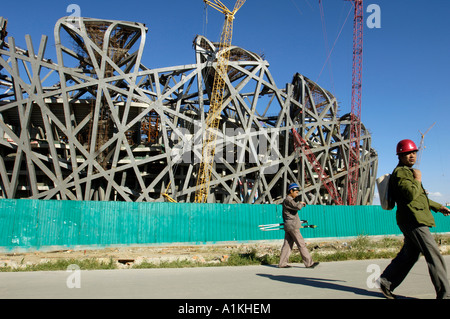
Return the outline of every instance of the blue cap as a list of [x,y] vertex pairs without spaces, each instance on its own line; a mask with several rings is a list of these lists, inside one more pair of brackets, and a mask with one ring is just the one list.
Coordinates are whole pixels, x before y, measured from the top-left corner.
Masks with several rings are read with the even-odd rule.
[[289,185],[288,188],[288,192],[289,192],[294,189],[297,188],[299,190],[300,188],[298,184],[294,183],[293,183]]

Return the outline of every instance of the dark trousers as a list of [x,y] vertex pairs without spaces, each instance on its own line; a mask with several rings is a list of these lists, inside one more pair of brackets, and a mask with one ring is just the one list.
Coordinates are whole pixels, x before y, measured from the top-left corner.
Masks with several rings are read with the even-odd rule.
[[437,298],[450,298],[450,286],[447,278],[447,274],[445,262],[439,250],[438,246],[430,232],[429,227],[423,226],[399,225],[400,229],[404,235],[404,244],[401,250],[386,268],[381,276],[380,281],[388,287],[392,291],[400,285],[419,258],[421,252],[427,263],[430,276],[436,291]]

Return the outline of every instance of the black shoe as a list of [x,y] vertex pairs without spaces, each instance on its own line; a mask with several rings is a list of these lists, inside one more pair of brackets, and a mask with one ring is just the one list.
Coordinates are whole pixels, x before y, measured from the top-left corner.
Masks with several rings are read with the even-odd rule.
[[396,297],[386,285],[380,279],[380,289],[383,295],[388,299],[396,299]]
[[311,266],[305,267],[308,268],[312,268],[312,269],[319,265],[319,262],[314,262]]
[[278,266],[278,268],[290,268],[293,266],[287,265],[283,266]]

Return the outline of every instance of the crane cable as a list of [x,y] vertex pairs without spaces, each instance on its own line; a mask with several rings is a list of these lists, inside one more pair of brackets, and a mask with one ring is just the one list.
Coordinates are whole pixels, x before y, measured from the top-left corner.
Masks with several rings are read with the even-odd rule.
[[[349,17],[351,12],[352,12],[353,6],[351,6],[348,13],[346,18],[338,34],[330,51],[329,52],[327,57],[322,68],[316,81],[316,83],[317,83],[325,67],[329,60],[337,42]],[[325,21],[324,23],[324,20],[323,7],[321,2],[320,0],[321,11],[321,15],[322,23],[324,30],[324,35],[326,39]]]
[[204,12],[203,29],[203,33],[206,37],[207,30],[208,20],[208,5],[205,1],[204,6],[205,4],[204,8]]
[[[319,7],[323,33],[324,41],[325,48],[327,52],[332,52],[329,50],[328,43],[328,38],[327,34],[326,27],[324,12],[323,5],[321,0],[319,0]],[[328,62],[329,64],[330,79],[332,87],[332,91],[334,92],[334,84],[333,73],[331,63],[327,57],[325,64]],[[327,55],[330,56],[330,54]]]

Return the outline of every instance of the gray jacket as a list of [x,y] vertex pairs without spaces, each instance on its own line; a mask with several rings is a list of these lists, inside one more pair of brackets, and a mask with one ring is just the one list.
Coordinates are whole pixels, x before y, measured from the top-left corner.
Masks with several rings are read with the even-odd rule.
[[300,219],[298,214],[298,210],[301,210],[304,206],[300,203],[295,201],[291,196],[287,196],[283,202],[282,205],[282,213],[284,225],[284,229],[288,231],[292,231],[296,229],[300,229],[301,228],[301,224]]

